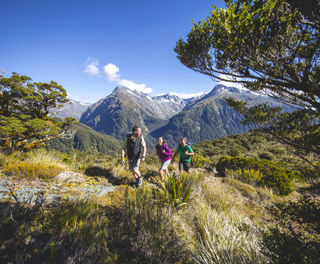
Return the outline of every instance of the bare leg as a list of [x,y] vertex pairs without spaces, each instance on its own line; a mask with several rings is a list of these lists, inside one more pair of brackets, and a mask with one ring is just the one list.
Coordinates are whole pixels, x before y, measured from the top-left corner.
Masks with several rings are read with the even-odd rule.
[[161,181],[163,181],[163,170],[161,169],[159,170]]
[[140,177],[141,175],[139,170],[137,169],[133,169],[134,176],[136,179]]
[[165,170],[166,177],[168,178],[170,175],[168,168]]

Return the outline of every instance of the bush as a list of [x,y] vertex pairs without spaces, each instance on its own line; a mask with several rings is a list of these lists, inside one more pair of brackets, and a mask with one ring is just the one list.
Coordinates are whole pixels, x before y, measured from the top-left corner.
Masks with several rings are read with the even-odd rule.
[[212,161],[209,159],[201,155],[197,154],[195,154],[192,158],[192,159],[191,163],[192,167],[199,168],[203,168],[203,167],[207,168],[211,168],[212,166]]
[[249,159],[242,157],[227,157],[225,156],[220,158],[216,168],[220,175],[225,176],[226,170],[248,170],[252,169],[254,170],[258,170],[262,173],[263,177],[257,181],[258,185],[264,185],[270,187],[278,193],[282,195],[286,195],[293,191],[294,189],[292,181],[293,178],[301,178],[301,172],[287,169],[281,167],[277,164],[267,160],[261,160],[257,161],[253,159]]
[[274,159],[273,155],[271,153],[267,152],[261,152],[263,153],[259,153],[258,156],[261,160],[262,159],[270,160],[270,161]]

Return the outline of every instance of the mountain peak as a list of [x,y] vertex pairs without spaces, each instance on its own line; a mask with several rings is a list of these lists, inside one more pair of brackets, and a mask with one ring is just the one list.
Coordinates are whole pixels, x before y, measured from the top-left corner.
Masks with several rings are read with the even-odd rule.
[[124,93],[128,92],[129,88],[128,88],[124,86],[118,86],[113,90],[112,94],[116,94],[126,92]]

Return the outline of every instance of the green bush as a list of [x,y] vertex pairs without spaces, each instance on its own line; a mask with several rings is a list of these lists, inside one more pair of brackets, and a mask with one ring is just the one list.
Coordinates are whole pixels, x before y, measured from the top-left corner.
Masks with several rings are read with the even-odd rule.
[[258,156],[261,160],[262,159],[270,160],[270,161],[274,159],[273,155],[271,153],[267,152],[261,152],[263,153],[259,153]]
[[191,163],[192,167],[199,168],[203,168],[203,167],[207,168],[211,168],[212,166],[212,161],[209,159],[199,154],[195,154],[192,158],[192,159]]
[[293,178],[301,178],[301,173],[298,171],[290,170],[285,168],[279,167],[279,165],[270,161],[262,159],[258,161],[242,157],[227,157],[225,156],[220,158],[216,168],[220,175],[225,176],[226,170],[248,170],[252,169],[254,170],[258,170],[262,173],[263,177],[258,181],[258,185],[264,185],[270,187],[278,193],[282,195],[286,195],[293,191],[294,189],[292,181]]

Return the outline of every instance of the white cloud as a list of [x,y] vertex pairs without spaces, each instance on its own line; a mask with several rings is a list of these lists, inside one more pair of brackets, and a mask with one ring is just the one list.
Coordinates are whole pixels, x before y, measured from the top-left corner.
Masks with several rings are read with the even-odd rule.
[[139,84],[135,83],[132,81],[123,79],[119,81],[119,84],[127,87],[132,90],[135,90],[148,94],[152,92],[152,89],[147,87],[145,84]]
[[104,71],[108,80],[111,82],[115,82],[119,85],[124,86],[132,90],[136,90],[147,94],[152,92],[152,89],[148,87],[144,84],[143,83],[141,84],[136,83],[130,80],[122,79],[121,78],[119,73],[120,71],[119,67],[111,63],[108,64],[104,66]]
[[113,81],[118,82],[120,80],[120,76],[119,71],[120,71],[119,67],[118,67],[115,65],[110,63],[104,66],[104,71],[107,77],[110,82],[115,82]]
[[99,75],[100,73],[98,66],[98,60],[94,60],[90,62],[90,58],[85,64],[85,68],[84,72],[90,75],[95,76]]
[[187,99],[189,98],[201,96],[207,93],[204,92],[192,93],[187,94],[189,93],[181,93],[173,92],[169,92],[169,95],[174,95],[179,97],[183,99]]

